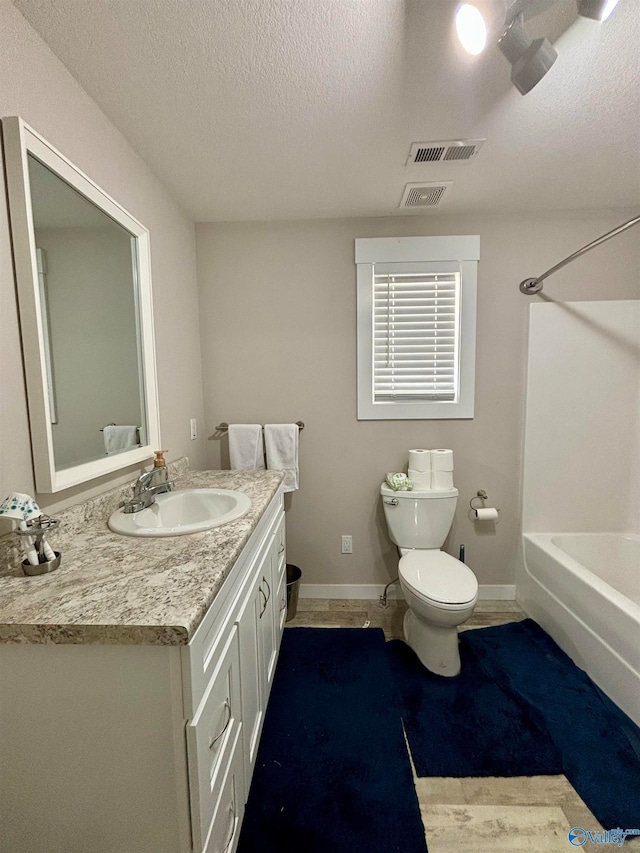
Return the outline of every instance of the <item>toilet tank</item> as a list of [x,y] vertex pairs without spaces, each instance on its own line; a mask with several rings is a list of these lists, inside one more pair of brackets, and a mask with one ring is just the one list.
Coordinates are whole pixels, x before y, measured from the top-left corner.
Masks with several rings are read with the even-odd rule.
[[419,549],[441,548],[449,532],[454,517],[458,496],[458,490],[394,491],[383,484],[380,491],[382,498],[385,516],[390,537],[395,544],[402,548]]

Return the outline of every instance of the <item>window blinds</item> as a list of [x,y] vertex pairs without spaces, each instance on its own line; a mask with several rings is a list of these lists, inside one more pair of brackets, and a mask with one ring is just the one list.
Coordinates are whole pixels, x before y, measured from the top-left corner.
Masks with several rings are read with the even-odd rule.
[[414,401],[456,401],[458,384],[460,295],[460,272],[380,272],[377,265],[374,269],[374,314],[373,393],[375,402],[395,400]]

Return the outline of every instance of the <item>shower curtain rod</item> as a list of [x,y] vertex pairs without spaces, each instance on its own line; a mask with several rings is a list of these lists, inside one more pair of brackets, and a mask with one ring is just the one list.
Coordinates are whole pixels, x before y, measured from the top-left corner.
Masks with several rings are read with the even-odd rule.
[[520,283],[519,288],[521,292],[527,295],[531,295],[537,293],[543,289],[542,281],[551,275],[580,256],[604,242],[640,222],[640,215],[629,220],[593,241],[572,254],[554,266],[538,277],[531,277],[524,280]]

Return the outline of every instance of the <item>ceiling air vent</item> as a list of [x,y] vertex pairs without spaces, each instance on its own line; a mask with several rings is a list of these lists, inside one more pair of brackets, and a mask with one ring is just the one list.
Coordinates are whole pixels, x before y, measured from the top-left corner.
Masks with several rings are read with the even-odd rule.
[[486,139],[477,139],[473,140],[455,140],[412,143],[406,165],[440,162],[448,162],[469,163],[475,158]]
[[453,181],[443,181],[445,182],[425,183],[412,183],[406,184],[402,198],[399,207],[403,209],[431,207],[438,205],[448,187],[452,185]]

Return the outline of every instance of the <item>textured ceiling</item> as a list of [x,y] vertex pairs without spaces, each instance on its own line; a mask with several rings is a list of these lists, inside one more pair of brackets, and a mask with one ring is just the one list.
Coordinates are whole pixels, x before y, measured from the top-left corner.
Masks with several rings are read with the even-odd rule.
[[[489,49],[477,59],[464,54],[453,36],[454,0],[53,0],[14,0],[15,4],[193,218],[202,221],[386,215],[396,212],[406,182],[454,180],[437,210],[443,213],[632,207],[640,203],[640,0],[622,0],[610,19],[602,25],[576,16],[574,0],[559,0],[553,8],[527,23],[531,35],[547,34],[560,54],[549,74],[524,98],[509,82],[510,65],[495,46],[495,31]],[[412,141],[480,137],[488,140],[472,164],[427,164],[404,167]],[[479,0],[497,28],[504,18],[505,0]]]

